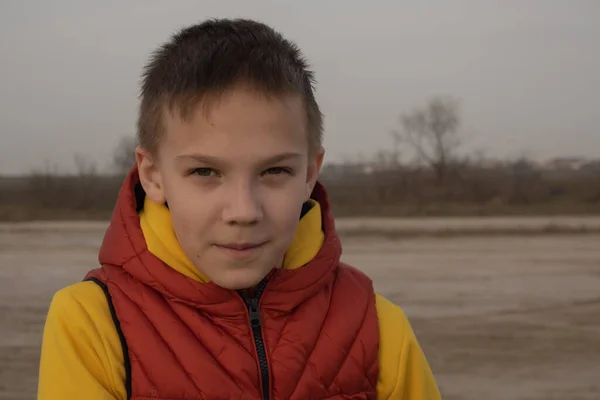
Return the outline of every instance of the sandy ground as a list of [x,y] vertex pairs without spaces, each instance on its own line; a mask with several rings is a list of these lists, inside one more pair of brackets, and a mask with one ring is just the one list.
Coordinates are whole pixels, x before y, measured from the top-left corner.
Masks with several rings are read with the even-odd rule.
[[[361,268],[372,276],[379,292],[402,306],[410,319],[433,369],[445,399],[546,399],[600,399],[600,235],[555,235],[510,237],[510,236],[429,238],[390,240],[354,237],[344,239],[344,260]],[[35,399],[40,341],[47,307],[54,292],[63,286],[79,281],[88,269],[95,267],[97,250],[105,224],[76,224],[0,225],[0,399]]]

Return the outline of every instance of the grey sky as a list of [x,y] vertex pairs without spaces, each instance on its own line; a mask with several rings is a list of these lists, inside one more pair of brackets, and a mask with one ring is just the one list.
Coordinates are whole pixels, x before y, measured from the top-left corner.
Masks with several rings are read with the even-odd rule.
[[24,173],[49,161],[66,170],[72,168],[74,153],[84,155],[104,169],[120,136],[134,132],[139,74],[150,52],[179,28],[209,17],[252,17],[268,23],[299,44],[314,67],[319,83],[317,96],[326,115],[326,145],[330,162],[361,152],[367,155],[390,145],[388,130],[394,127],[399,113],[420,105],[433,95],[453,95],[462,99],[465,131],[469,134],[469,146],[500,156],[518,155],[525,151],[536,157],[563,155],[600,156],[600,2],[592,0],[534,1],[513,0],[363,1],[114,1],[33,1],[0,1],[0,174]]

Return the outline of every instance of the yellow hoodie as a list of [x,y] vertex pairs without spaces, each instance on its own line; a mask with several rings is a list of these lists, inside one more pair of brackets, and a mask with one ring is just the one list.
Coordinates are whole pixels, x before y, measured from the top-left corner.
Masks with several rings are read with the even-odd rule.
[[[78,399],[101,400],[126,400],[124,356],[105,295],[100,287],[92,282],[81,282],[58,291],[52,300],[45,325],[40,365],[38,400],[63,400]],[[430,368],[407,319],[401,309],[378,294],[376,300],[380,332],[379,364],[380,368],[377,390],[379,400],[436,400],[441,398]],[[168,209],[147,199],[139,219],[149,251],[168,265],[189,278],[201,282],[208,281],[186,257],[175,236]],[[309,212],[300,220],[296,234],[284,260],[283,268],[294,269],[306,264],[317,254],[323,242],[324,235],[321,229],[321,211],[318,203],[314,202]]]

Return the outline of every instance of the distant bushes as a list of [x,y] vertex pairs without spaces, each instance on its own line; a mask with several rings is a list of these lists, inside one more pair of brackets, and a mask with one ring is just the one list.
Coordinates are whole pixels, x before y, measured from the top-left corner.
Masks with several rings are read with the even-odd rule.
[[487,167],[475,164],[463,163],[450,167],[442,183],[431,169],[404,166],[367,173],[360,171],[345,173],[324,174],[323,181],[329,189],[331,200],[338,215],[422,216],[519,215],[600,214],[600,168],[575,171],[544,171],[523,160]]
[[21,220],[92,219],[109,219],[122,180],[120,177],[91,175],[87,176],[56,176],[48,174],[35,174],[25,178],[0,179],[0,220],[16,221]]

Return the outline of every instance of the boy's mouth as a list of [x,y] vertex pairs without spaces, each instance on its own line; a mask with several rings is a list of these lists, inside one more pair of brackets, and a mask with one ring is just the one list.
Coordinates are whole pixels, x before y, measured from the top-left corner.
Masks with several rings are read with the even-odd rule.
[[256,251],[262,248],[268,242],[258,242],[254,243],[244,242],[235,243],[237,242],[229,243],[215,244],[214,246],[219,249],[222,250],[235,257],[244,258],[252,255]]

